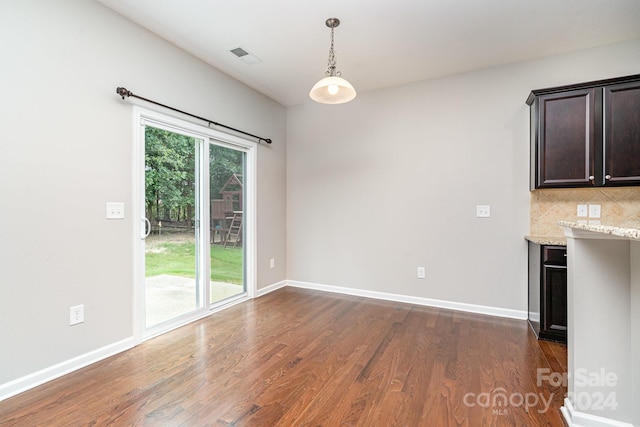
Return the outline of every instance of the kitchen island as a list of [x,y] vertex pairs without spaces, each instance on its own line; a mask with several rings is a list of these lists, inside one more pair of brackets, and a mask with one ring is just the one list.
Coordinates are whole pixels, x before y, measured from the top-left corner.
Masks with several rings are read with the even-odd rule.
[[568,369],[567,381],[568,393],[562,413],[569,426],[640,426],[640,324],[640,227],[630,226],[599,225],[560,221],[567,239],[568,269],[567,273]]

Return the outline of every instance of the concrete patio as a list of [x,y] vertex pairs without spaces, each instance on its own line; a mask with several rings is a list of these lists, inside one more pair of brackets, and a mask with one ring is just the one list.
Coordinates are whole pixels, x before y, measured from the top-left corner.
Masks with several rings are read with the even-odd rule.
[[[164,274],[152,277],[147,277],[145,281],[146,287],[146,325],[149,327],[191,311],[195,308],[196,298],[195,279]],[[242,286],[230,283],[218,282],[211,282],[211,301],[219,301],[243,292]]]

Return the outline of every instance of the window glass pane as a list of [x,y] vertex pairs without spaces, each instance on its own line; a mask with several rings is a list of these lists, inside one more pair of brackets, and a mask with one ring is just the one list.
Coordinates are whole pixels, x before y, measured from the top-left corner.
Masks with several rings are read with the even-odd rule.
[[209,165],[210,171],[211,240],[211,295],[210,302],[215,303],[245,292],[244,267],[244,246],[243,242],[245,193],[243,180],[246,154],[242,151],[213,144],[210,147]]

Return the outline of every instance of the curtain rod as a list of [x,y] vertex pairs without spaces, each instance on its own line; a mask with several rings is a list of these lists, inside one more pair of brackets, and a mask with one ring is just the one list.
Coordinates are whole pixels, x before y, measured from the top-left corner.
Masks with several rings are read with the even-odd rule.
[[210,125],[212,124],[216,126],[221,127],[258,139],[258,143],[263,142],[270,144],[272,143],[272,140],[268,138],[263,138],[253,134],[222,124],[216,122],[169,106],[143,97],[136,95],[132,92],[123,87],[119,87],[116,89],[116,93],[121,96],[124,101],[124,97],[132,97],[137,98],[142,100],[171,110],[206,122]]

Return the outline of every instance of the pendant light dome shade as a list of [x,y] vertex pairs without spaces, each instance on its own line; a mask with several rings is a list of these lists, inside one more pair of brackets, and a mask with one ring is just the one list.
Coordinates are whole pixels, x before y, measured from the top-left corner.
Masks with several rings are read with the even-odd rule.
[[357,93],[351,84],[343,78],[336,76],[330,76],[322,79],[314,85],[309,94],[311,99],[317,102],[327,104],[340,104],[348,102],[354,99]]
[[328,18],[325,23],[331,30],[331,42],[327,67],[325,74],[326,77],[317,82],[313,87],[309,93],[310,98],[318,103],[329,104],[340,104],[348,102],[352,100],[356,97],[356,92],[353,86],[347,81],[341,77],[341,73],[336,70],[336,63],[334,47],[334,30],[340,23],[339,19],[335,18]]

